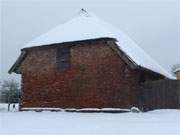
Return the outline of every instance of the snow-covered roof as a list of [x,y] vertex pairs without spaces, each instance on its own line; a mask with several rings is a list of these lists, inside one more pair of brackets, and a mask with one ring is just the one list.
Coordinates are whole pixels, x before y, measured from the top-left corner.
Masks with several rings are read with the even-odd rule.
[[37,46],[48,45],[56,43],[60,43],[85,40],[91,39],[106,38],[113,38],[117,40],[117,44],[120,49],[135,63],[139,66],[150,70],[158,73],[168,78],[175,78],[169,73],[154,60],[143,50],[132,40],[125,34],[110,24],[107,23],[97,17],[97,16],[82,9],[79,14],[69,21],[56,27],[48,32],[35,39],[27,44],[24,48],[36,47]]

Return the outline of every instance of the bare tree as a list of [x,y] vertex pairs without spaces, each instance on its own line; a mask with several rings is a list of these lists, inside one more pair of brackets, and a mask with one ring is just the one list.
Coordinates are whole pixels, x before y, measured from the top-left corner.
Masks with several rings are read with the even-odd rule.
[[2,92],[1,83],[1,79],[0,81],[0,103],[2,100]]
[[2,82],[1,87],[1,102],[11,103],[18,102],[20,93],[20,89],[19,84],[17,81],[13,80],[8,80],[10,81],[6,81]]
[[178,64],[174,64],[171,69],[171,71],[175,77],[175,71],[178,69],[180,69],[180,63],[176,63]]

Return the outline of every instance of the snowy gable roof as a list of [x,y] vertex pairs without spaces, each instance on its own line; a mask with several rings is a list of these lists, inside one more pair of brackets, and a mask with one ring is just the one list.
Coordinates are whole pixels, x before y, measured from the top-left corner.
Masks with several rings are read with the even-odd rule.
[[122,32],[116,28],[100,19],[95,15],[91,13],[86,13],[88,12],[83,9],[78,13],[80,14],[69,21],[65,23],[60,25],[55,28],[44,34],[27,44],[24,48],[28,48],[33,47],[44,45],[48,45],[56,43],[60,43],[84,40],[102,38],[114,38],[117,40],[117,44],[120,49],[135,63],[139,66],[150,70],[160,74],[168,78],[172,78],[174,77],[163,68],[154,60],[126,35]]

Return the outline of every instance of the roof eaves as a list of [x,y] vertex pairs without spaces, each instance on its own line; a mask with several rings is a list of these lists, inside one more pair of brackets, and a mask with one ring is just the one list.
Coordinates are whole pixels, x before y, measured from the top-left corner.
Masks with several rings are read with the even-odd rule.
[[21,63],[24,59],[27,53],[25,52],[27,51],[22,51],[20,55],[16,61],[9,70],[8,73],[11,74],[13,72],[19,74],[20,74],[20,73],[19,69],[18,69]]
[[139,66],[138,65],[123,51],[122,51],[116,43],[117,42],[110,42],[112,41],[108,42],[108,44],[120,57],[120,58],[124,60],[126,64],[130,66],[131,69],[135,69]]

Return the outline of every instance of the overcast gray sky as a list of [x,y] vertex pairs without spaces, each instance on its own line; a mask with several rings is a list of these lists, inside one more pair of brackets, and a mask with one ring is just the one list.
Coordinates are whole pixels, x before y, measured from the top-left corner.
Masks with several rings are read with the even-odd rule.
[[63,23],[78,13],[81,8],[86,8],[94,13],[101,18],[117,27],[128,35],[141,47],[159,63],[166,69],[170,71],[172,65],[176,63],[180,62],[180,0],[0,0],[0,13],[1,17],[0,24],[0,67],[0,76],[2,79],[13,78],[19,78],[16,74],[8,75],[7,71],[15,61],[20,53],[20,48],[24,46],[29,41],[59,24]]

